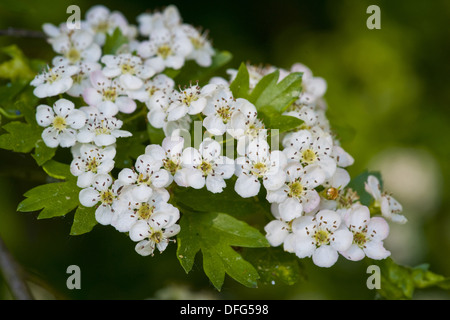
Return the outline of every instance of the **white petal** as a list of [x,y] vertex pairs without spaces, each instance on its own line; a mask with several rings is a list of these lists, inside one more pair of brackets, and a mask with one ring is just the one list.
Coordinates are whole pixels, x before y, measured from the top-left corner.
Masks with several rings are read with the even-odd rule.
[[114,214],[109,205],[105,206],[103,205],[101,205],[96,209],[95,214],[96,221],[103,225],[110,225]]
[[316,249],[316,247],[314,243],[310,237],[301,236],[295,235],[295,253],[297,257],[302,258],[309,257],[315,253]]
[[148,237],[150,231],[147,222],[141,220],[136,222],[130,230],[129,235],[131,240],[137,242],[135,241],[140,241]]
[[332,236],[331,242],[331,246],[338,251],[346,251],[352,245],[353,239],[353,233],[349,231],[349,230],[345,228],[346,229],[340,229],[334,232]]
[[384,259],[390,256],[390,252],[384,248],[383,243],[384,242],[378,241],[368,241],[363,249],[368,258],[379,260]]
[[253,177],[255,176],[241,174],[238,178],[235,184],[235,190],[241,197],[246,198],[252,197],[257,195],[259,193],[260,187],[260,183],[257,178]]
[[215,175],[217,176],[208,175],[206,178],[206,186],[207,190],[213,193],[221,193],[226,186],[224,179],[220,176]]
[[337,262],[338,258],[338,254],[336,250],[330,246],[328,245],[322,245],[321,247],[317,248],[314,252],[312,256],[313,262],[318,266],[327,268],[332,266]]
[[279,208],[280,217],[285,221],[290,221],[294,219],[302,216],[303,211],[303,207],[297,199],[291,198],[287,198],[284,202],[280,203]]
[[86,207],[91,207],[98,203],[100,199],[99,198],[99,193],[95,189],[91,187],[91,188],[84,189],[80,191],[79,195],[79,199],[81,204]]
[[365,254],[363,250],[357,245],[356,244],[352,244],[349,249],[343,252],[339,252],[347,259],[353,261],[358,261],[362,260],[365,256]]
[[288,225],[284,222],[278,220],[274,220],[270,222],[264,227],[264,229],[266,233],[266,237],[271,246],[277,247],[278,246],[282,244],[289,233],[288,229]]

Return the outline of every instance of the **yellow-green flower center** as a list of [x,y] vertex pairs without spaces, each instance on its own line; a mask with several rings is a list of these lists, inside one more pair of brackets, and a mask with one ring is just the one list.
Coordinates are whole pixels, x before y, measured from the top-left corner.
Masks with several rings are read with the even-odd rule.
[[69,49],[65,55],[68,60],[73,63],[77,62],[81,59],[81,55],[79,51],[75,48],[71,48],[70,51]]
[[63,131],[67,126],[67,124],[65,118],[60,116],[56,116],[53,120],[52,125],[53,123],[53,127],[59,131]]
[[138,218],[144,220],[148,220],[153,213],[154,209],[154,206],[152,206],[149,204],[145,202],[146,203],[141,203],[141,204],[138,210],[137,211]]
[[114,200],[114,196],[112,192],[110,190],[106,190],[106,191],[101,192],[101,194],[100,198],[102,203],[107,205],[111,205],[112,204]]
[[302,158],[303,162],[310,164],[315,162],[317,159],[317,157],[315,153],[312,149],[307,149],[303,151],[302,152]]
[[161,45],[157,50],[157,55],[163,58],[163,59],[167,59],[172,53],[172,50],[170,46],[166,45]]
[[304,188],[302,184],[298,181],[293,181],[295,182],[292,182],[288,185],[289,189],[288,196],[291,197],[298,198],[303,194]]
[[135,72],[135,68],[134,66],[130,64],[125,63],[121,65],[121,68],[122,74],[134,74]]

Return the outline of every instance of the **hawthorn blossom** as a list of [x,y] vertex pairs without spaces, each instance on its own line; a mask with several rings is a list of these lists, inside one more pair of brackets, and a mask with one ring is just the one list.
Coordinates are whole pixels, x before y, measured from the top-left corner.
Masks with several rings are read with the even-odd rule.
[[155,248],[162,252],[166,249],[170,241],[170,238],[178,234],[180,230],[180,226],[174,223],[172,219],[167,220],[167,215],[163,213],[155,214],[147,221],[141,220],[135,223],[130,230],[129,235],[132,241],[138,242],[135,248],[137,253],[143,256],[153,255]]
[[172,32],[168,29],[160,28],[151,33],[150,40],[141,42],[138,48],[138,55],[147,60],[144,63],[154,69],[157,73],[162,72],[165,68],[179,69],[183,66],[187,55],[191,52],[193,47],[191,42],[182,31]]
[[333,144],[330,136],[325,134],[315,133],[309,130],[300,130],[286,136],[283,141],[284,151],[288,162],[296,162],[306,166],[311,165],[317,166],[324,171],[326,178],[331,178],[336,170],[336,161],[331,157],[332,155]]
[[71,174],[77,177],[77,187],[84,188],[91,186],[95,177],[99,174],[108,174],[114,167],[114,158],[117,150],[112,146],[101,148],[91,144],[81,144],[79,151],[79,156],[74,158],[71,163],[70,168]]
[[72,87],[73,83],[72,77],[79,71],[79,67],[75,66],[71,66],[62,64],[54,67],[55,68],[49,68],[36,76],[30,83],[32,86],[36,87],[33,92],[35,96],[39,98],[52,97],[66,92]]
[[106,35],[111,35],[118,27],[122,34],[131,39],[136,36],[137,32],[137,28],[129,24],[123,14],[117,11],[112,12],[106,7],[102,5],[97,5],[90,8],[86,13],[86,17],[84,21],[82,21],[82,29],[86,29],[90,31],[95,34],[94,41],[98,44],[103,46],[106,40]]
[[137,90],[131,90],[127,91],[128,96],[132,99],[137,100],[146,104],[149,109],[152,109],[149,103],[155,93],[162,91],[165,92],[169,92],[173,90],[175,84],[173,79],[169,77],[164,74],[159,74],[149,79],[144,80],[143,84],[141,88]]
[[305,213],[310,213],[320,204],[320,197],[315,188],[323,183],[325,179],[325,175],[319,168],[310,166],[304,168],[299,164],[291,164],[286,167],[285,172],[286,181],[279,189],[267,191],[267,200],[272,203],[275,202],[280,204],[278,208],[280,216],[284,221],[290,221],[301,216]]
[[93,143],[99,147],[112,145],[116,142],[116,138],[123,137],[130,137],[132,134],[129,132],[124,130],[120,130],[124,122],[113,117],[104,117],[96,108],[92,107],[83,109],[83,110],[88,117],[88,121],[84,127],[80,129],[77,135],[77,140],[82,143]]
[[403,211],[403,209],[401,204],[392,196],[385,192],[382,193],[379,181],[374,175],[370,175],[365,183],[365,189],[374,199],[374,206],[380,209],[382,214],[385,218],[401,224],[407,223],[407,218],[399,213]]
[[118,181],[113,181],[113,178],[108,174],[98,174],[93,180],[92,186],[81,190],[79,194],[79,200],[82,205],[86,207],[92,207],[100,202],[100,203],[95,212],[95,217],[98,222],[103,225],[110,225],[115,213],[113,206],[121,191],[122,184]]
[[158,29],[172,29],[180,25],[181,21],[181,17],[178,10],[176,6],[172,5],[168,5],[162,12],[144,13],[138,16],[137,20],[139,24],[139,31],[141,35],[146,36],[150,36],[152,32]]
[[122,169],[118,176],[118,180],[125,185],[132,186],[131,193],[134,200],[141,202],[147,201],[153,193],[153,190],[166,187],[170,182],[170,175],[167,170],[162,168],[163,162],[158,159],[154,159],[151,155],[145,154],[138,157],[135,164],[135,170],[127,168]]
[[199,65],[203,67],[209,67],[212,63],[212,57],[214,54],[214,50],[210,42],[207,38],[207,33],[202,33],[191,25],[184,24],[180,27],[181,29],[192,43],[193,48],[191,51],[186,57],[187,60],[194,60]]
[[285,239],[285,246],[291,248],[299,258],[312,257],[313,263],[320,267],[330,267],[335,264],[338,259],[338,252],[349,250],[353,240],[353,234],[346,228],[340,228],[342,221],[339,214],[330,210],[321,210],[314,216],[303,216],[296,219],[292,222],[292,234]]
[[353,241],[351,246],[346,250],[340,252],[344,257],[355,262],[361,260],[366,256],[371,259],[378,260],[384,259],[390,256],[390,252],[385,249],[383,244],[383,240],[386,239],[389,233],[389,224],[381,217],[370,217],[370,211],[366,206],[358,205],[354,205],[344,216],[344,221],[347,226],[353,235]]
[[286,159],[283,153],[277,150],[270,152],[269,144],[263,138],[251,141],[244,157],[240,157],[236,159],[236,174],[238,178],[235,185],[235,190],[241,197],[246,198],[254,196],[258,194],[260,189],[260,179],[262,179],[264,187],[269,191],[274,191],[282,187],[286,180],[286,174],[284,171],[284,167],[286,164]]
[[181,118],[187,114],[192,115],[198,114],[203,111],[207,103],[207,98],[213,93],[216,88],[216,85],[207,85],[201,88],[200,86],[196,85],[192,85],[179,91],[175,91],[170,95],[171,104],[170,111],[168,115],[168,121],[175,121]]
[[75,108],[74,104],[70,101],[65,99],[58,99],[52,107],[45,105],[38,105],[36,112],[36,120],[39,126],[46,127],[42,133],[42,138],[44,142],[48,147],[55,148],[59,146],[64,147],[64,148],[73,146],[77,141],[77,130],[84,126],[86,122],[86,117],[83,112]]
[[115,209],[118,213],[114,218],[111,224],[113,226],[120,232],[129,232],[136,222],[143,220],[143,221],[147,221],[156,215],[165,215],[167,221],[171,224],[175,223],[179,219],[180,215],[179,210],[175,207],[167,202],[170,196],[166,189],[155,189],[149,199],[145,201],[139,202],[135,200],[130,191],[133,190],[129,188],[122,192],[120,198],[116,201]]
[[203,121],[203,125],[208,131],[210,133],[214,135],[223,135],[226,131],[233,116],[236,111],[236,101],[233,96],[228,86],[217,86],[217,88],[213,94],[209,97],[206,105],[202,113],[207,116]]
[[100,59],[105,65],[102,71],[105,76],[109,78],[118,78],[121,85],[125,90],[138,90],[144,85],[143,81],[153,76],[155,72],[152,68],[144,64],[141,58],[137,56],[132,56],[129,52],[117,55],[105,55]]
[[119,111],[125,113],[133,113],[136,109],[136,103],[126,95],[125,88],[121,86],[121,85],[117,79],[108,79],[100,69],[90,74],[91,87],[86,88],[83,93],[83,98],[90,106],[94,106],[98,108],[100,112],[107,116],[115,116]]
[[234,173],[234,160],[221,155],[221,146],[218,142],[206,137],[200,145],[198,150],[191,147],[186,148],[183,152],[181,161],[182,169],[175,174],[175,181],[178,185],[186,187],[192,187],[196,189],[201,189],[206,184],[206,189],[213,193],[221,193],[226,186],[224,179],[229,179]]

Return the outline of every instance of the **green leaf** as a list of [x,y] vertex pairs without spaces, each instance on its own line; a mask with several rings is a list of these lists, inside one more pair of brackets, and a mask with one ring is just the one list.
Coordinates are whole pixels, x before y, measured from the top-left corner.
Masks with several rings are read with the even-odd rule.
[[244,257],[256,267],[261,278],[259,282],[265,285],[272,285],[280,282],[289,285],[293,285],[299,281],[305,279],[304,271],[301,266],[300,261],[295,255],[286,252],[280,247],[275,248],[271,247],[266,249],[246,249],[243,254]]
[[248,198],[242,198],[234,191],[233,181],[229,180],[225,182],[227,185],[221,193],[213,194],[205,189],[198,189],[178,187],[173,190],[174,194],[174,198],[178,203],[195,211],[206,212],[214,212],[218,211],[232,215],[236,217],[240,217],[247,216],[251,214],[260,215],[270,214],[270,206],[267,202],[256,197]]
[[11,59],[0,64],[0,78],[11,79],[11,80],[20,79],[25,79],[30,80],[35,76],[35,72],[32,69],[28,60],[19,48],[15,45],[11,45],[0,49],[1,52],[9,56]]
[[35,146],[37,141],[41,138],[41,134],[42,130],[36,126],[27,123],[16,121],[12,121],[1,127],[8,132],[0,136],[0,148],[11,150],[17,152],[26,153],[31,152]]
[[90,207],[90,208],[79,205],[76,211],[75,210],[74,220],[71,228],[70,235],[79,235],[87,233],[91,231],[97,225],[97,221],[95,217],[95,207]]
[[256,287],[259,276],[255,268],[231,247],[268,247],[269,245],[264,236],[256,229],[243,222],[223,213],[190,213],[184,213],[180,221],[181,231],[177,238],[178,245],[177,254],[179,260],[186,273],[191,272],[197,252],[201,251],[203,255],[203,265],[205,273],[217,289],[220,290],[223,284],[226,274],[247,287]]
[[302,73],[295,72],[288,75],[282,81],[278,82],[279,78],[279,70],[276,71],[263,77],[251,92],[249,101],[253,103],[258,110],[262,108],[269,108],[280,113],[284,112],[293,102],[297,100],[302,90],[301,84],[302,82]]
[[46,145],[43,140],[38,140],[35,145],[35,151],[33,155],[32,153],[32,156],[36,161],[39,166],[42,166],[44,163],[53,158],[56,152],[56,148],[51,148]]
[[39,214],[38,219],[45,219],[54,217],[63,216],[76,208],[79,204],[78,194],[80,190],[76,184],[76,178],[70,174],[69,166],[52,160],[45,162],[43,169],[52,177],[58,179],[66,179],[66,181],[46,184],[38,186],[26,192],[24,195],[26,199],[19,203],[17,210],[21,212],[30,212],[43,210]]
[[259,110],[258,115],[264,122],[266,127],[274,129],[278,129],[280,133],[292,130],[302,125],[304,121],[298,118],[292,116],[284,115],[274,111],[271,107],[264,107]]
[[383,297],[387,299],[412,299],[415,289],[422,289],[436,286],[446,290],[450,290],[450,278],[436,274],[428,270],[428,268],[423,265],[416,267],[407,267],[396,264],[390,257],[381,261],[371,261],[371,263],[380,267],[381,275],[381,282],[380,289],[376,291]]
[[117,27],[111,35],[107,33],[105,43],[103,47],[103,55],[110,54],[114,55],[115,54],[116,54],[118,49],[120,49],[123,45],[128,43],[129,41],[127,37],[122,34],[121,30]]
[[239,68],[236,77],[230,85],[230,89],[232,92],[234,97],[237,98],[241,98],[248,99],[249,97],[249,93],[250,89],[249,88],[250,82],[249,78],[250,78],[248,70],[245,64],[243,63],[242,63]]
[[198,65],[195,61],[190,61],[186,62],[182,69],[178,70],[168,70],[164,72],[167,76],[174,78],[177,84],[181,86],[186,85],[190,85],[191,81],[193,83],[198,81],[201,86],[205,85],[213,75],[214,76],[218,71],[218,70],[228,63],[232,58],[232,54],[227,51],[216,51],[212,58],[212,62],[211,66],[207,67],[202,67]]
[[347,187],[352,189],[357,192],[360,198],[360,201],[363,205],[368,206],[370,205],[373,198],[372,197],[365,189],[365,183],[370,175],[373,175],[377,177],[380,182],[380,186],[382,187],[383,183],[381,175],[381,173],[376,171],[367,171],[367,170],[360,174],[356,177],[351,180]]

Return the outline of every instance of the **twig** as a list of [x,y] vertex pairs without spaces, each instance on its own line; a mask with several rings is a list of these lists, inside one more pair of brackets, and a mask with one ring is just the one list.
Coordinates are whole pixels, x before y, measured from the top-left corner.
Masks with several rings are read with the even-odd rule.
[[46,37],[44,32],[40,31],[33,30],[17,29],[12,27],[8,27],[10,28],[0,30],[0,36],[11,36],[16,37],[35,38],[44,38]]
[[21,276],[22,271],[20,267],[6,247],[6,246],[1,237],[0,238],[0,270],[2,273],[4,278],[10,289],[11,293],[15,299],[20,300],[33,300],[30,290]]

